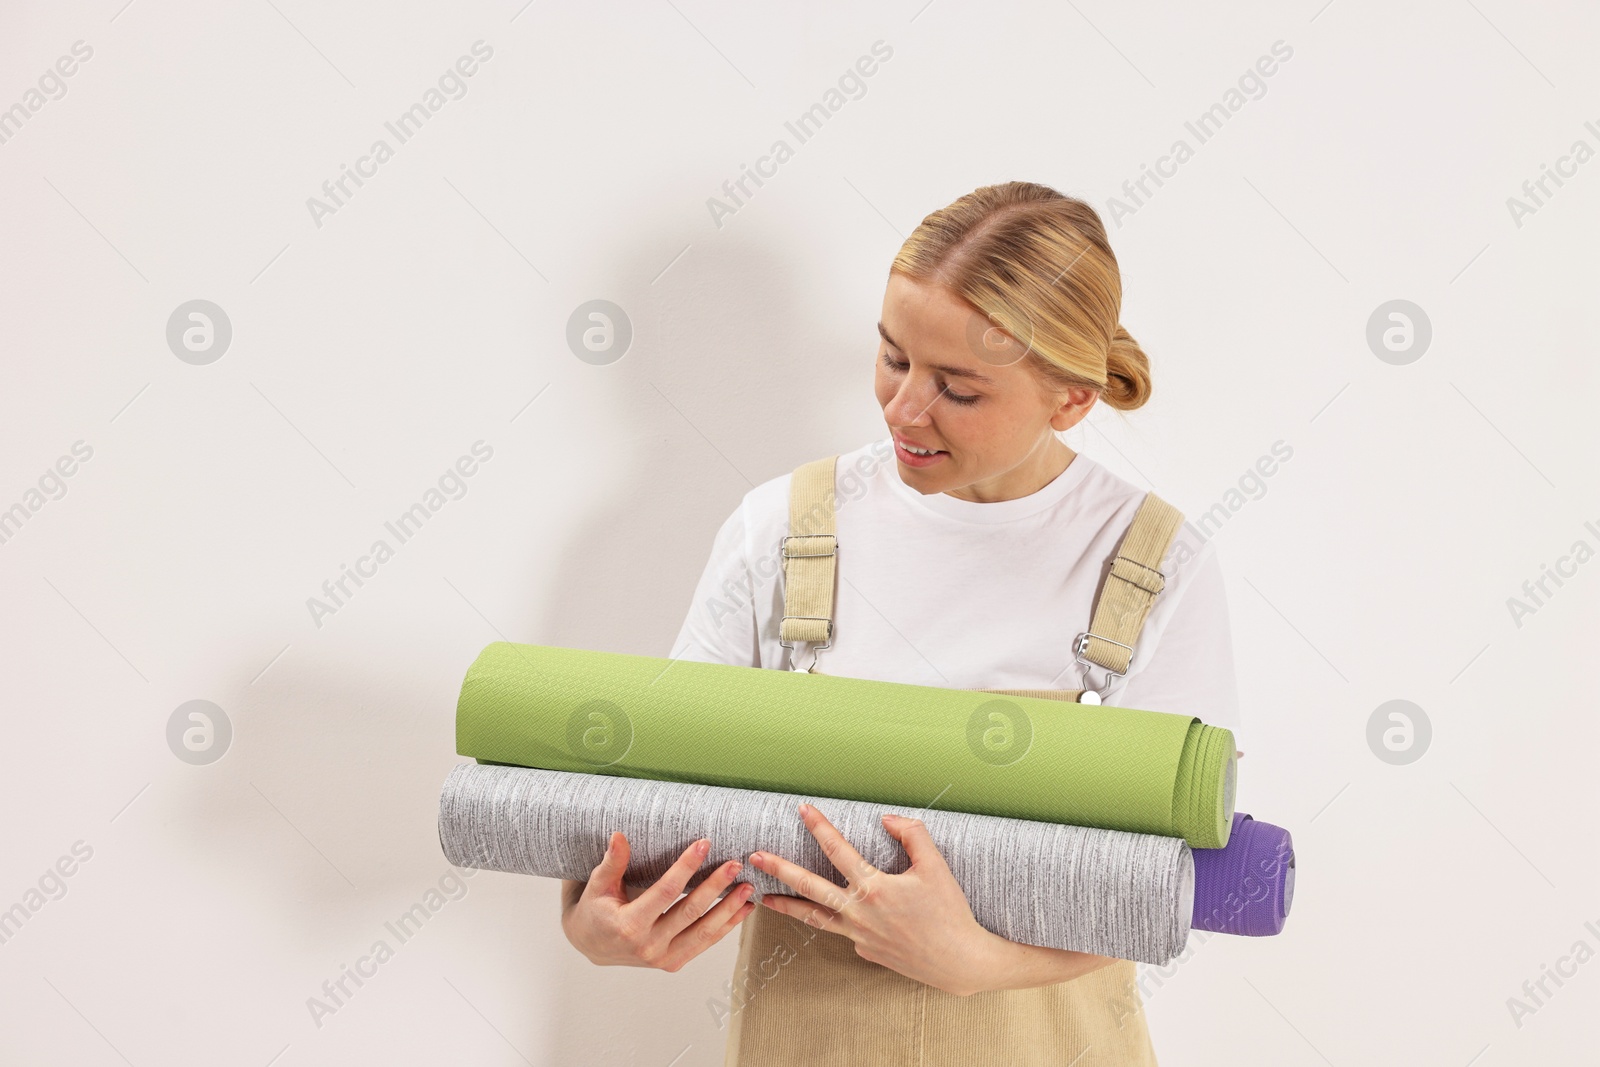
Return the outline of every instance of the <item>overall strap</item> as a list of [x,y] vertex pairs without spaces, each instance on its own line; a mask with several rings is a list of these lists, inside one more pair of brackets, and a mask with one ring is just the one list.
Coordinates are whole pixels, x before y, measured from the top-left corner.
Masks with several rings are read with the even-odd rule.
[[[1102,689],[1127,672],[1136,642],[1155,599],[1166,583],[1159,566],[1184,519],[1179,511],[1152,492],[1147,493],[1124,536],[1101,587],[1089,629],[1077,636],[1073,646],[1076,662],[1102,667],[1108,672]],[[805,641],[820,650],[831,645],[837,545],[834,504],[836,454],[800,465],[792,474],[789,504],[789,534],[781,540],[784,612],[779,631],[781,645],[793,651],[795,641]],[[983,689],[996,694],[1046,697],[1076,701],[1089,692],[1097,702],[1098,691],[1046,689]]]
[[1107,670],[1106,686],[1114,676],[1126,675],[1134,647],[1153,602],[1164,587],[1165,577],[1159,567],[1184,518],[1180,512],[1153,493],[1147,493],[1126,533],[1103,584],[1088,632],[1079,634],[1074,645],[1075,658],[1080,663],[1097,665]]
[[790,491],[789,534],[781,540],[782,568],[784,583],[784,615],[779,629],[780,643],[792,651],[794,642],[804,641],[825,649],[831,644],[837,543],[834,508],[835,470],[837,454],[803,464],[793,472]]
[[[1136,643],[1153,602],[1164,586],[1165,577],[1158,567],[1183,520],[1183,514],[1153,493],[1147,493],[1126,533],[1100,589],[1089,630],[1078,635],[1073,646],[1076,662],[1103,667],[1108,673],[1101,690],[1110,684],[1112,677],[1125,675]],[[1099,703],[1099,690],[1041,689],[985,689],[981,692]]]

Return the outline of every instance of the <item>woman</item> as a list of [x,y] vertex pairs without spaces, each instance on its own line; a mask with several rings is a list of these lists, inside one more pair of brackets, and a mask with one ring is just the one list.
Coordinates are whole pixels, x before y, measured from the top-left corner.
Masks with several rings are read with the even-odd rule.
[[[1108,567],[1146,494],[1060,440],[1099,401],[1124,411],[1142,406],[1151,392],[1146,356],[1119,323],[1121,278],[1099,217],[1089,205],[1037,184],[1016,182],[980,188],[923,220],[893,262],[883,304],[874,386],[890,435],[836,459],[837,594],[827,638],[811,644],[780,639],[785,596],[777,549],[789,528],[791,474],[753,488],[720,529],[673,657],[967,689],[1052,690],[1080,681],[1110,704],[1188,714],[1237,731],[1237,700],[1223,582],[1213,547],[1186,523],[1160,566],[1164,578],[1123,675],[1093,670],[1074,654],[1074,637],[1088,628]],[[587,883],[564,882],[563,929],[593,962],[678,969],[743,922],[739,961],[725,1013],[729,1065],[806,1064],[1155,1064],[1130,961],[1010,942],[978,926],[963,893],[919,820],[888,814],[883,826],[906,849],[911,867],[894,876],[868,868],[820,813],[806,806],[797,813],[850,883],[849,893],[779,857],[756,852],[749,861],[795,890],[750,904],[748,884],[724,894],[740,867],[732,860],[678,901],[709,847],[697,841],[659,881],[630,902],[621,885],[629,848],[619,833]]]

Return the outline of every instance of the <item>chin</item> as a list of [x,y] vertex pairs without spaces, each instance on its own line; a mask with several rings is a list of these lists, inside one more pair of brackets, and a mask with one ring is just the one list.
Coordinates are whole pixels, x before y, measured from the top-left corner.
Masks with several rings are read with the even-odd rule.
[[926,470],[907,466],[903,462],[898,464],[903,482],[923,495],[930,495],[943,492],[942,484],[946,479],[932,475]]

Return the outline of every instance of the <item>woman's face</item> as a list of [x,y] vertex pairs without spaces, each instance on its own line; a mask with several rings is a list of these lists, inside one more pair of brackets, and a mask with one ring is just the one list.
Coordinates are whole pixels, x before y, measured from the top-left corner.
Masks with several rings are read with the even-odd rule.
[[[948,289],[891,273],[883,304],[874,389],[894,441],[901,480],[924,494],[943,492],[960,498],[983,502],[1011,499],[1039,490],[1059,473],[1073,454],[1053,433],[1077,425],[1098,398],[1098,392],[1085,386],[1052,396],[1027,364],[1028,345],[999,329]],[[927,458],[907,451],[905,445],[938,452]]]

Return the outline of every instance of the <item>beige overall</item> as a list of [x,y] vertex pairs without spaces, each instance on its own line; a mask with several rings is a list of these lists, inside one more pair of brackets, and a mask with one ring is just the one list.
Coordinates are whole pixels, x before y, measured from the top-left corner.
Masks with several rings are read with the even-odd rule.
[[[1026,989],[990,991],[960,998],[857,956],[853,941],[758,905],[742,924],[731,994],[725,1067],[764,1067],[814,1065],[832,1067],[1095,1067],[1154,1067],[1156,1061],[1144,1021],[1134,962],[1119,960],[1072,981]],[[788,536],[782,541],[785,606],[779,637],[786,647],[803,640],[821,649],[831,644],[836,548],[834,528],[835,456],[801,465],[793,475]],[[1146,495],[1100,588],[1091,627],[1073,646],[1079,661],[1103,667],[1110,676],[1125,674],[1146,615],[1164,582],[1159,566],[1183,516],[1153,494]],[[1096,703],[1099,694],[1084,690],[985,690],[978,691]]]

